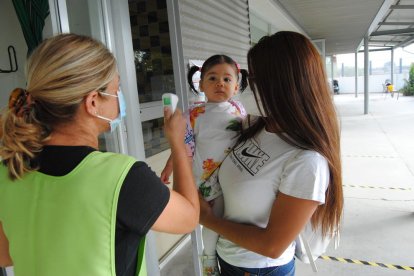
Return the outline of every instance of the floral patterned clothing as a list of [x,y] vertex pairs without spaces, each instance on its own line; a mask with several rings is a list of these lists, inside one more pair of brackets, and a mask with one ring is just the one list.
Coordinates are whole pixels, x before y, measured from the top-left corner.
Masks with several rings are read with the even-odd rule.
[[226,156],[228,152],[237,140],[241,125],[242,118],[246,116],[245,110],[239,102],[233,101],[218,103],[207,103],[190,107],[187,114],[187,125],[185,139],[189,155],[193,157],[193,172],[195,179],[197,185],[204,198],[208,201],[212,200],[222,194],[221,188],[217,180],[217,170],[215,170],[221,163]]

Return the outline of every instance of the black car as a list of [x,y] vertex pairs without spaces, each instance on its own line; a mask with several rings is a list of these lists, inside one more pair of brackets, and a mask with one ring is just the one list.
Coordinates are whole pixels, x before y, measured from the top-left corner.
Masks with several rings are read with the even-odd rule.
[[339,94],[339,85],[338,80],[333,80],[333,90],[335,94]]

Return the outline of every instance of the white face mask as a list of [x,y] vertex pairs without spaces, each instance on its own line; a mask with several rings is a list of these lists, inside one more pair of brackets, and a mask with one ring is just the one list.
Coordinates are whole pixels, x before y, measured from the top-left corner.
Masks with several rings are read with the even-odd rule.
[[265,112],[259,95],[257,95],[258,100],[257,104],[254,95],[252,91],[245,91],[239,95],[239,101],[241,102],[245,109],[247,114],[253,115],[261,117],[267,117],[266,115],[261,113],[260,111]]
[[97,115],[95,116],[106,121],[110,124],[110,131],[111,133],[115,131],[118,126],[120,125],[123,118],[126,117],[126,105],[124,97],[121,90],[119,89],[118,88],[117,95],[115,95],[108,93],[104,92],[100,92],[100,94],[107,96],[115,97],[118,98],[118,106],[120,111],[116,119],[110,119],[103,116]]

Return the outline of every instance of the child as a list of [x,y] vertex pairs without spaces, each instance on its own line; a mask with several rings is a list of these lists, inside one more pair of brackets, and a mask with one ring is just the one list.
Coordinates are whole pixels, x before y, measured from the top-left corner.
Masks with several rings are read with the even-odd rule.
[[[200,93],[195,89],[193,82],[193,76],[197,71],[201,71],[201,77],[199,85],[200,91],[204,92],[207,99],[207,103],[190,107],[188,113],[188,120],[185,141],[192,161],[195,180],[201,194],[211,205],[215,214],[221,216],[223,212],[224,203],[220,186],[217,180],[217,174],[218,168],[237,139],[241,125],[241,120],[246,114],[241,104],[231,99],[239,89],[239,74],[241,75],[240,92],[247,87],[247,70],[241,70],[239,65],[229,57],[224,55],[214,55],[207,59],[200,69],[198,66],[192,66],[188,73],[188,82],[192,91],[196,94]],[[215,248],[218,237],[216,233],[204,227],[202,235],[204,247],[203,254],[203,275],[219,275],[218,271]],[[161,180],[167,183],[172,171],[172,161],[170,157],[161,175]]]

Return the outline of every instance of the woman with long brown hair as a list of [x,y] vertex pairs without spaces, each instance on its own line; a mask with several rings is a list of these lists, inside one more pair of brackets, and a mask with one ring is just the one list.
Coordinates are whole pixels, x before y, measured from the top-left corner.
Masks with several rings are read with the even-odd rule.
[[245,92],[240,96],[248,114],[257,116],[249,116],[237,145],[222,164],[219,175],[219,180],[223,190],[225,206],[224,218],[215,217],[206,203],[202,202],[200,220],[202,224],[220,234],[217,249],[222,275],[244,275],[250,273],[257,275],[294,275],[294,261],[295,239],[309,220],[313,227],[322,229],[322,233],[327,236],[333,235],[339,227],[342,215],[343,203],[340,152],[340,135],[338,122],[321,58],[317,50],[305,36],[295,32],[283,31],[264,38],[248,51],[249,81],[252,92]]

